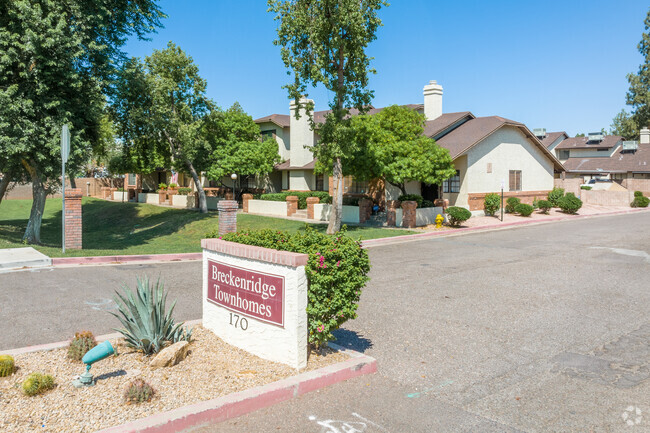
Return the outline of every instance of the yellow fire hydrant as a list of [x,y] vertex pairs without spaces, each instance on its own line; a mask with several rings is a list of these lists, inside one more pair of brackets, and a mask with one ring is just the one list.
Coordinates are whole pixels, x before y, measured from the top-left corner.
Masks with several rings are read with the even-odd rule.
[[444,217],[440,214],[439,213],[435,219],[436,224],[436,228],[441,228],[442,226],[443,220],[444,222]]

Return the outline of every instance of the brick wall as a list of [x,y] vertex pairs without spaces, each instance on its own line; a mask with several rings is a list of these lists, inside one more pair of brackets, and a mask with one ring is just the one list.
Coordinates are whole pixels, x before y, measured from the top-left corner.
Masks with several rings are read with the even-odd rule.
[[633,191],[616,191],[594,190],[581,190],[580,197],[585,204],[589,204],[605,206],[612,206],[629,207],[633,199]]
[[296,196],[288,196],[286,197],[287,207],[287,216],[291,216],[297,212],[298,208],[298,197]]
[[306,197],[307,207],[307,218],[310,219],[314,219],[314,209],[315,211],[314,205],[319,203],[320,199],[317,197],[308,197],[307,199]]
[[220,200],[217,205],[219,213],[219,218],[218,231],[219,235],[237,231],[237,218],[238,202],[231,200]]
[[563,188],[565,191],[565,193],[570,192],[579,197],[581,189],[580,190],[580,185],[584,183],[582,177],[579,178],[555,179],[554,180],[554,187],[559,188]]
[[81,203],[82,193],[82,188],[77,188],[73,189],[66,189],[65,206],[65,243],[66,249],[82,249],[82,207]]
[[629,179],[629,178],[622,181],[621,185],[626,188],[633,193],[635,191],[642,191],[646,197],[650,196],[650,179]]

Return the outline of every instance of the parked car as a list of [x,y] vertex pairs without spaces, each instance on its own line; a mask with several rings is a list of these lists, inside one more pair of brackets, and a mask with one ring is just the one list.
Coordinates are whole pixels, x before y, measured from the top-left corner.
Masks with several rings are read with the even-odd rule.
[[612,183],[612,179],[604,178],[591,178],[593,179],[589,179],[586,183],[582,184],[581,183],[581,187],[589,187],[592,189],[606,190],[610,188]]

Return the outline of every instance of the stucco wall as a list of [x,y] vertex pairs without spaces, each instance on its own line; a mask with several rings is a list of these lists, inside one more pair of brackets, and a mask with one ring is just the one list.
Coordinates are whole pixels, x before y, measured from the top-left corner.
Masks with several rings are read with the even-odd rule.
[[[467,193],[483,193],[500,191],[502,179],[505,184],[505,189],[509,190],[509,170],[521,170],[522,191],[549,190],[553,189],[554,167],[552,160],[537,146],[530,141],[517,127],[504,127],[488,137],[468,152]],[[487,167],[488,163],[492,164],[492,172],[488,173]]]
[[[386,200],[397,200],[401,193],[400,189],[386,182],[385,195],[386,193]],[[421,183],[413,181],[406,183],[405,187],[407,194],[416,194],[421,195]]]
[[248,200],[248,213],[261,214],[283,216],[287,216],[287,202],[272,201],[266,200]]
[[275,130],[276,136],[276,140],[278,143],[278,151],[282,159],[286,160],[290,158],[290,134],[288,129],[283,128],[274,123],[270,122],[259,123],[260,131]]
[[[343,206],[342,221],[344,223],[359,223],[359,206]],[[331,209],[331,205],[327,204],[319,204],[314,204],[314,218],[318,220],[325,221],[329,220]]]
[[454,166],[460,173],[460,189],[458,193],[443,193],[443,198],[449,200],[450,206],[468,207],[468,193],[467,172],[468,174],[467,165],[467,155],[463,155],[454,160]]
[[[304,111],[302,109],[300,119],[296,119],[295,114],[296,107],[292,102],[290,113],[290,155],[291,166],[301,167],[313,160],[313,155],[310,149],[314,144],[314,133],[311,129],[309,120]],[[291,186],[292,190],[295,187]]]
[[571,158],[579,157],[583,158],[602,157],[611,157],[617,150],[619,146],[616,146],[606,151],[599,151],[595,149],[569,149]]
[[301,170],[293,170],[289,172],[290,180],[289,189],[297,191],[309,191],[315,189],[315,179],[313,171]]
[[[442,207],[433,207],[431,208],[420,208],[416,209],[416,226],[420,227],[432,224],[435,224],[435,219],[439,213],[444,218],[444,222],[447,222],[447,218]],[[396,226],[401,228],[402,224],[403,212],[401,208],[397,208],[396,211]]]

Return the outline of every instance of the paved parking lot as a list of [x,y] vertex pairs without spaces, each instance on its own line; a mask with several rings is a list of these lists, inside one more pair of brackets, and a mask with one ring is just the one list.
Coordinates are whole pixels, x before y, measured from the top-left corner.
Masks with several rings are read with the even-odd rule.
[[[537,432],[650,432],[650,227],[650,213],[644,213],[570,221],[455,237],[433,239],[371,248],[372,279],[363,294],[358,318],[338,332],[341,343],[378,358],[379,373],[337,385],[221,424],[191,430],[195,432],[493,432],[514,431]],[[174,298],[179,296],[179,319],[192,319],[200,317],[200,266],[196,263],[139,266],[123,266],[0,274],[0,301],[2,317],[14,322],[13,332],[0,334],[0,348],[59,340],[76,330],[88,328],[101,334],[117,324],[103,310],[118,284],[144,271],[165,276]]]

